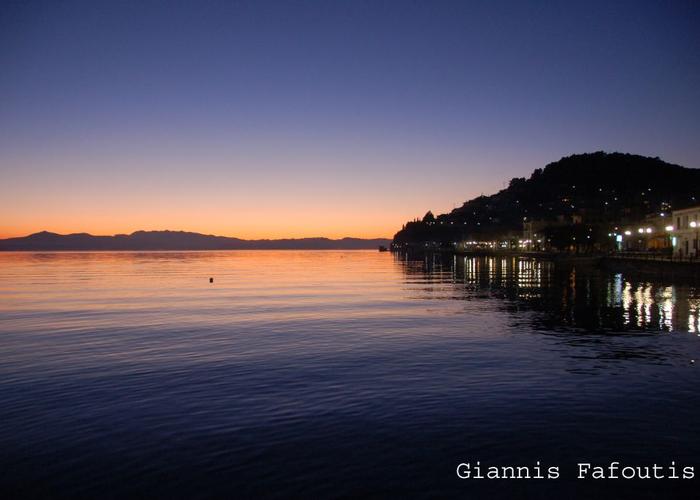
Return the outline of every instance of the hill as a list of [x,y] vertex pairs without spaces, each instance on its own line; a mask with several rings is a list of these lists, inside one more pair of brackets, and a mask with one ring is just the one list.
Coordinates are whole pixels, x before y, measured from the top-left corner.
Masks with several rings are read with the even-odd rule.
[[529,178],[513,178],[507,188],[491,196],[481,196],[466,202],[451,212],[436,217],[429,211],[423,219],[409,222],[394,236],[394,244],[415,243],[431,241],[447,244],[454,241],[469,239],[485,239],[521,232],[525,220],[551,221],[574,218],[592,226],[605,227],[611,224],[639,220],[650,214],[657,214],[697,204],[696,196],[700,196],[697,187],[700,183],[700,170],[667,163],[660,159],[620,153],[595,152],[568,156],[533,172]]
[[340,239],[316,238],[261,240],[249,240],[181,231],[137,231],[128,235],[122,234],[111,236],[96,236],[86,233],[79,233],[64,235],[44,231],[27,236],[0,240],[0,251],[77,251],[100,250],[219,250],[254,249],[375,249],[381,245],[388,246],[390,239],[373,239],[345,238]]

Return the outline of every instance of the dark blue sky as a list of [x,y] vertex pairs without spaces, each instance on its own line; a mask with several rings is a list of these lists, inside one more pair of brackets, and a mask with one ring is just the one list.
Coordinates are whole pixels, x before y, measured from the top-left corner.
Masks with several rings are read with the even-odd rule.
[[479,193],[499,190],[510,177],[524,175],[564,155],[602,149],[644,154],[700,168],[700,2],[231,2],[50,2],[5,2],[0,5],[0,207],[7,216],[0,223],[0,236],[43,229],[108,232],[170,227],[244,236],[391,235],[406,219],[422,215],[428,208],[441,212]]

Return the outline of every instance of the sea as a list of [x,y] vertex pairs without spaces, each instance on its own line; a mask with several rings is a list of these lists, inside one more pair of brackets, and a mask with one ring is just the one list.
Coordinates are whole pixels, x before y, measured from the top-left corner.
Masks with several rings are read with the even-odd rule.
[[[700,290],[698,284],[528,258],[398,254],[373,251],[287,251],[0,253],[0,498],[25,498],[700,498]],[[578,477],[580,463],[604,467],[660,467],[664,479]],[[558,478],[460,478],[461,470],[518,467],[532,475],[556,466]],[[693,468],[694,479],[670,478],[674,469]]]

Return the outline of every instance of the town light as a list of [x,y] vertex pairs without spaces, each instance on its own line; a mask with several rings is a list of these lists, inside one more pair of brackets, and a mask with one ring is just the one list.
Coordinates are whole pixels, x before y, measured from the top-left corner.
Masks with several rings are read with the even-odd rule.
[[646,228],[646,233],[652,233],[652,228],[648,227],[650,228]]
[[626,230],[624,233],[625,235],[629,236],[633,233],[629,230]]
[[674,230],[674,226],[670,225],[669,225],[665,227],[665,230],[670,232]]
[[639,228],[638,231],[638,233],[643,234],[644,232],[644,228]]
[[697,227],[697,222],[695,221],[691,221],[690,223],[690,227],[694,228]]

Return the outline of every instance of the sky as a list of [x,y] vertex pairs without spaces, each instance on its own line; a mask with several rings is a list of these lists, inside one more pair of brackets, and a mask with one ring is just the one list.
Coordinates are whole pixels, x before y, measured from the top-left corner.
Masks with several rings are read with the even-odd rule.
[[312,237],[390,237],[407,221],[430,211],[441,214],[475,196],[501,190],[512,177],[529,176],[534,169],[571,154],[604,150],[648,155],[693,168],[700,166],[700,2],[427,1],[159,1],[79,2],[54,0],[45,2],[0,1],[0,237],[19,236],[42,230],[110,234],[159,229],[184,230],[246,238]]

